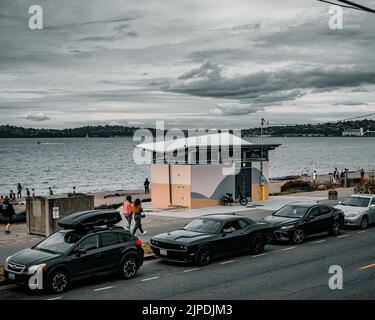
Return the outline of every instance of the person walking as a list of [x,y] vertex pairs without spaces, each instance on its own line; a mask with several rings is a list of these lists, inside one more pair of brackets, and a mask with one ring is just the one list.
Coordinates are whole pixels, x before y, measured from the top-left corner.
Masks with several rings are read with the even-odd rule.
[[145,216],[143,212],[143,210],[140,199],[136,199],[133,204],[132,209],[134,217],[135,223],[134,229],[133,230],[133,234],[135,234],[138,229],[139,229],[142,234],[143,235],[145,235],[147,232],[148,231],[144,231],[142,225],[142,218],[146,217]]
[[53,194],[52,188],[50,186],[49,188],[49,195],[52,196]]
[[362,182],[365,178],[365,172],[363,168],[362,168],[360,172],[360,178]]
[[17,189],[17,197],[20,198],[22,197],[22,185],[19,183],[18,182]]
[[315,185],[317,181],[317,172],[318,171],[314,170],[313,175],[313,184]]
[[149,187],[150,183],[147,177],[144,183],[145,193],[145,194],[149,194],[150,190],[149,192]]
[[6,227],[5,228],[5,233],[8,234],[10,233],[10,229],[13,222],[13,217],[15,216],[15,212],[13,206],[10,202],[10,201],[9,197],[5,197],[5,199],[1,205],[1,212],[5,220]]
[[30,192],[28,188],[26,188],[26,193],[28,199],[30,196]]
[[126,198],[125,202],[123,204],[123,214],[128,223],[128,228],[126,229],[130,230],[131,226],[132,219],[133,215],[132,208],[132,198],[129,194]]

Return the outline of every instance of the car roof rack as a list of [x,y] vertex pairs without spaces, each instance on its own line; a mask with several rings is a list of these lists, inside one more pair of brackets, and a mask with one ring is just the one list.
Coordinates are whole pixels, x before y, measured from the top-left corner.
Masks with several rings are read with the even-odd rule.
[[104,226],[111,227],[121,221],[121,216],[119,212],[114,210],[92,210],[90,211],[83,211],[75,213],[64,218],[59,221],[58,224],[62,229],[91,229],[100,226]]

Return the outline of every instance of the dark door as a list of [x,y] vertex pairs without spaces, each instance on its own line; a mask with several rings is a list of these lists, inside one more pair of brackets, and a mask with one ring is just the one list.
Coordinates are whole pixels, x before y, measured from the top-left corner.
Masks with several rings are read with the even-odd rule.
[[222,229],[221,234],[222,239],[222,243],[223,255],[232,253],[233,252],[237,252],[242,250],[248,245],[246,242],[246,235],[239,222],[240,221],[233,221],[231,222],[227,222]]
[[236,199],[239,195],[239,191],[240,192],[246,197],[251,199],[251,168],[246,167],[242,167],[240,171],[235,177],[235,189],[236,187],[235,193],[235,195]]
[[[73,250],[71,254],[71,259],[69,264],[73,273],[74,277],[78,277],[85,276],[90,274],[94,274],[101,271],[103,267],[102,259],[101,250],[99,246],[99,239],[98,235],[93,235],[86,238],[84,238]],[[79,253],[76,249],[83,251],[87,253]]]
[[119,265],[121,261],[121,252],[124,245],[124,240],[121,233],[117,232],[106,232],[101,234],[100,235],[100,244],[102,252],[102,255],[104,270],[107,271],[116,269]]
[[330,207],[324,206],[320,206],[320,214],[318,218],[320,222],[319,228],[319,232],[323,232],[331,230],[332,225],[333,221],[333,217],[332,210]]
[[313,235],[320,232],[321,231],[317,231],[320,229],[320,222],[318,218],[320,213],[320,211],[319,207],[313,207],[306,215],[304,221],[304,230],[305,236]]

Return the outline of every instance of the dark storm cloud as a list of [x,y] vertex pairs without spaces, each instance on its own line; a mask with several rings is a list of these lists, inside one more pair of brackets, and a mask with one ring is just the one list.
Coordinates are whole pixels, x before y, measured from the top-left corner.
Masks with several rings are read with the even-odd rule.
[[329,91],[339,88],[346,87],[355,87],[367,84],[375,84],[375,70],[368,70],[367,68],[355,67],[345,67],[339,66],[334,68],[325,66],[308,67],[301,65],[292,65],[287,68],[275,71],[260,71],[244,75],[235,75],[231,77],[223,75],[223,68],[220,66],[207,61],[199,67],[187,72],[179,77],[177,81],[164,89],[169,91],[204,97],[216,97],[232,99],[244,99],[261,103],[277,102],[294,99],[302,95],[309,90],[318,89]]

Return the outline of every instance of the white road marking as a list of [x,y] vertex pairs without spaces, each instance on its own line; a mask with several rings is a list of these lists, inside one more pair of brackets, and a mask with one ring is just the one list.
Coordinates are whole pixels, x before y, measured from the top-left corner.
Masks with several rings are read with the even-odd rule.
[[106,287],[94,289],[95,292],[99,291],[106,290],[114,288],[114,286],[110,286]]
[[347,237],[350,235],[348,234],[344,234],[346,235],[337,236],[338,239]]
[[366,233],[366,230],[362,230],[364,231],[359,231],[358,234]]
[[199,268],[193,268],[195,269],[190,269],[182,271],[185,273],[190,272],[191,272],[199,270]]
[[222,262],[219,264],[224,265],[236,262],[233,260],[231,260],[229,261]]
[[296,248],[296,246],[292,246],[294,247],[290,247],[282,249],[280,250],[282,251],[286,251],[291,250]]
[[48,299],[45,300],[49,300],[49,301],[62,299],[61,295],[60,297],[56,297]]
[[265,253],[260,254],[256,255],[251,256],[254,258],[263,256],[271,254],[273,252],[267,252]]
[[324,240],[320,240],[310,243],[313,244],[319,244],[327,241],[323,239]]
[[150,277],[152,278],[148,278],[141,280],[143,282],[157,279],[160,277]]

